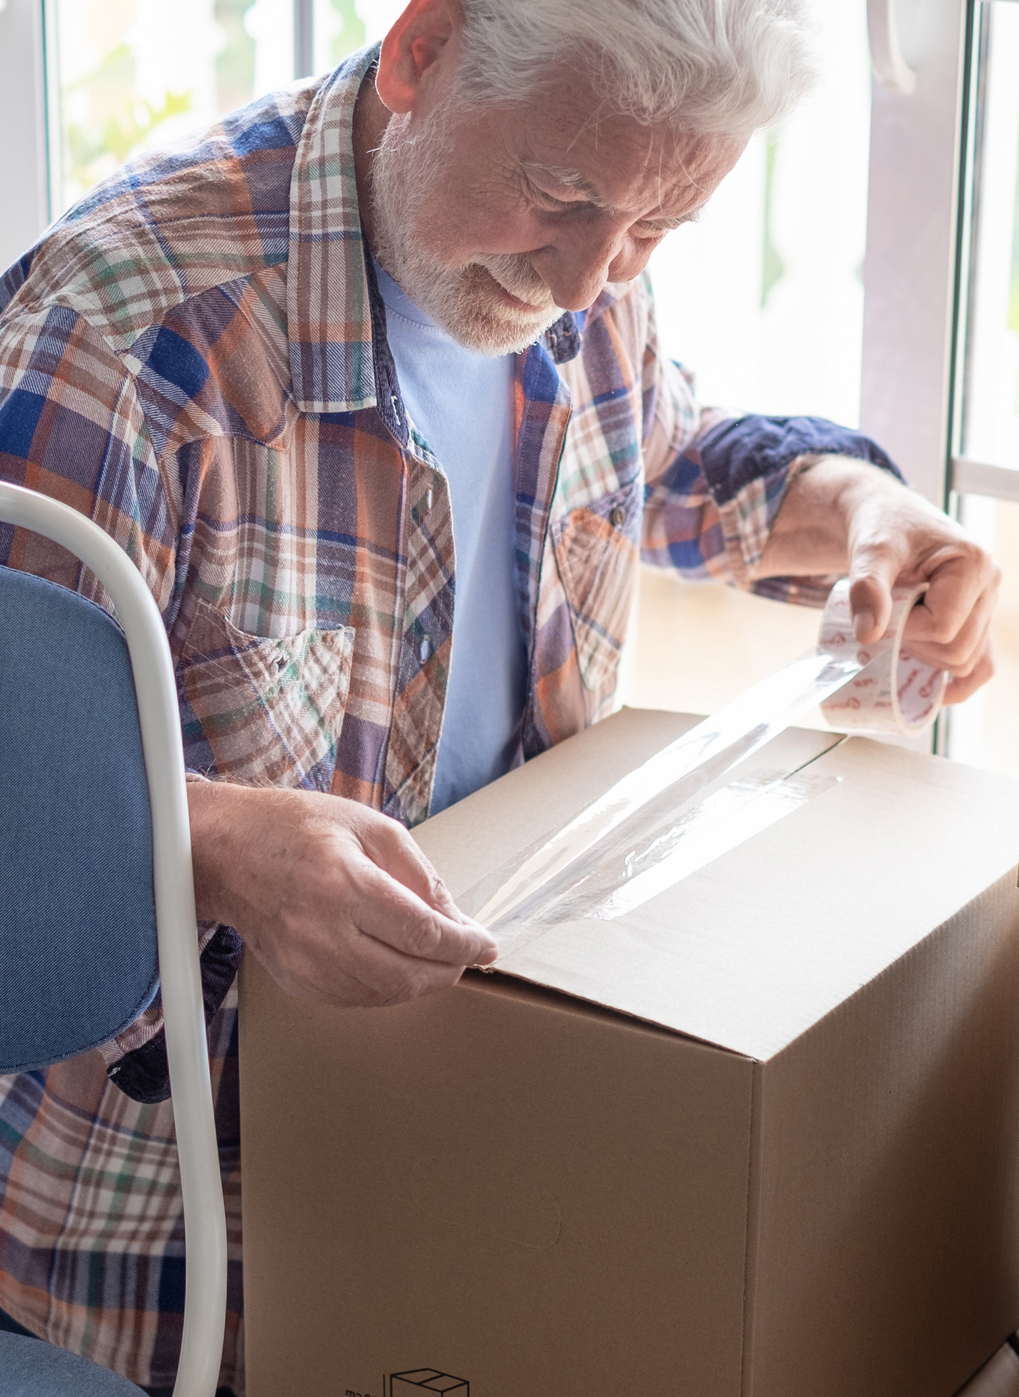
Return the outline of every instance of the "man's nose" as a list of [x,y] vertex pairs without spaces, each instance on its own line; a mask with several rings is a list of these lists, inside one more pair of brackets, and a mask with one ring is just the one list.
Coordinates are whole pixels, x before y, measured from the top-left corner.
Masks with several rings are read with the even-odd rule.
[[557,237],[556,242],[532,257],[532,263],[545,282],[557,305],[565,310],[584,310],[595,301],[623,257],[625,238],[618,230],[592,229],[572,229]]

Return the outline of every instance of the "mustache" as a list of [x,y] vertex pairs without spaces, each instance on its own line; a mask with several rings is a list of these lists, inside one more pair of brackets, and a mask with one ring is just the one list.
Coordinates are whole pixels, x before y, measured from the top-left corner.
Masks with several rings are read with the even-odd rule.
[[558,308],[546,284],[535,270],[526,256],[517,254],[495,255],[486,255],[475,256],[468,265],[481,266],[497,281],[502,288],[518,299],[543,310]]

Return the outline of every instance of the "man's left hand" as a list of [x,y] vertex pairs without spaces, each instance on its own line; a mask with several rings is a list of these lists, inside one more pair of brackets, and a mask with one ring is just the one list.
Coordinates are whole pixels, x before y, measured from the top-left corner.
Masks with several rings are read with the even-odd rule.
[[860,642],[876,642],[890,621],[893,587],[928,583],[928,590],[909,618],[905,634],[912,654],[951,673],[944,702],[958,704],[993,676],[990,625],[1002,573],[992,558],[953,520],[884,471],[869,464],[840,457],[826,457],[793,480],[777,516],[758,576],[848,574],[855,635]]

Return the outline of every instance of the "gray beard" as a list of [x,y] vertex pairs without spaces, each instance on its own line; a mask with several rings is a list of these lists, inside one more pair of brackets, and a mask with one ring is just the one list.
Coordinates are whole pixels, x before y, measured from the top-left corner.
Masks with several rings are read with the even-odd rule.
[[[456,267],[446,266],[424,248],[415,232],[421,206],[444,172],[449,147],[443,118],[447,116],[454,99],[446,99],[418,134],[410,136],[410,116],[392,116],[376,152],[370,179],[376,258],[407,295],[458,343],[481,354],[496,356],[522,351],[537,340],[562,314],[525,255],[479,255]],[[530,314],[504,304],[491,285],[490,277],[512,295],[541,309]]]

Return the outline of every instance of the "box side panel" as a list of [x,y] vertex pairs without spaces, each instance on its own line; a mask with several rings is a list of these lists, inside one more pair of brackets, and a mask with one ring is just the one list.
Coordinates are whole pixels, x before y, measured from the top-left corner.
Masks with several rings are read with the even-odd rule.
[[486,981],[391,1010],[338,1012],[290,1000],[249,960],[242,981],[241,1052],[247,1386],[249,1397],[304,1397],[312,1391],[382,1395],[382,1376],[429,1369],[461,1376],[474,1397],[577,1397],[624,1392],[736,1397],[739,1392],[752,1063],[736,1056],[523,986]]
[[952,1397],[1019,1321],[1019,903],[1014,874],[1002,880],[761,1070],[758,1235],[749,1310],[754,1331],[745,1397]]

